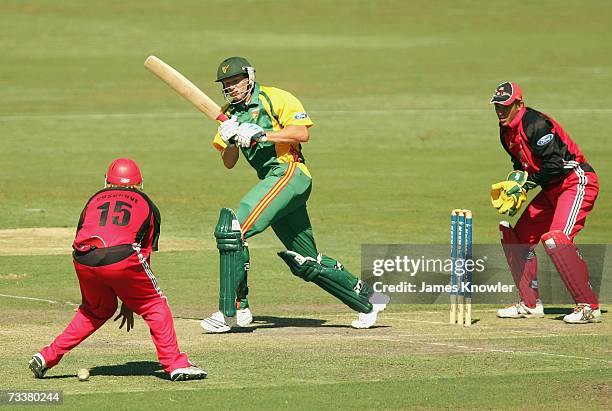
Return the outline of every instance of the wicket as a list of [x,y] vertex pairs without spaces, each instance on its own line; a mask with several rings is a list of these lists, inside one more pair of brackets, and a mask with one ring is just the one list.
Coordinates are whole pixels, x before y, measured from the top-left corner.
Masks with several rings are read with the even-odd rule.
[[[451,256],[452,264],[450,302],[450,324],[463,324],[466,326],[471,326],[471,290],[473,265],[465,262],[472,260],[472,214],[471,210],[461,209],[455,209],[451,211]],[[464,283],[468,285],[467,289],[463,287]]]

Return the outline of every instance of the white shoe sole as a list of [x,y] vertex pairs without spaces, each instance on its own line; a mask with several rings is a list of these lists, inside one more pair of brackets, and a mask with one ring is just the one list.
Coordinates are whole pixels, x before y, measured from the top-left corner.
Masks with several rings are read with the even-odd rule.
[[229,325],[220,322],[214,319],[210,318],[205,318],[207,319],[202,320],[200,324],[205,331],[209,333],[223,333],[228,332],[232,329]]
[[505,316],[498,314],[497,313],[497,317],[500,318],[514,319],[527,318],[543,318],[544,316],[544,314],[519,314],[515,316]]
[[599,318],[595,318],[587,320],[569,321],[564,318],[564,322],[568,324],[578,324],[597,323],[601,323],[603,319]]
[[171,381],[182,381],[199,380],[207,378],[207,374],[203,369],[202,372],[194,373],[179,373],[176,375],[171,375],[170,377]]
[[[498,309],[498,312],[496,313],[498,318],[508,318],[512,319],[529,318],[543,318],[544,316],[544,312],[538,313],[540,312],[522,313],[520,312],[515,315],[502,315]],[[543,311],[543,307],[542,310]]]

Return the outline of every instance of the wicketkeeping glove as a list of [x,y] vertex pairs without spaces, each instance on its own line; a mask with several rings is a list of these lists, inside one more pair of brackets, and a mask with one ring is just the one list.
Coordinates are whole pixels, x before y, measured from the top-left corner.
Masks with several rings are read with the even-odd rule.
[[516,186],[516,182],[506,181],[502,181],[491,186],[491,191],[490,195],[492,204],[494,208],[499,209],[505,203],[510,199],[506,192]]
[[529,175],[526,171],[518,170],[514,170],[508,174],[506,181],[513,181],[517,183],[526,191],[528,191],[533,188],[537,186],[537,183],[528,179]]
[[261,139],[265,137],[265,132],[262,127],[256,124],[250,123],[241,123],[238,128],[238,132],[236,138],[236,144],[242,147],[247,148],[251,145],[251,141]]
[[501,215],[507,213],[512,216],[518,211],[527,198],[526,190],[515,182],[511,181],[504,181],[491,185],[491,202]]
[[[526,171],[518,170],[514,170],[509,173],[506,180],[492,186],[491,199],[494,207],[499,209],[500,204],[499,201],[499,194],[498,190],[504,191],[506,195],[514,197],[517,202],[519,201],[520,197],[530,189],[534,187],[535,183],[528,181],[528,174]],[[498,200],[494,204],[494,196]]]
[[523,189],[520,194],[518,198],[519,199],[516,199],[514,204],[508,211],[509,216],[513,216],[516,214],[523,204],[527,199],[527,193],[525,189]]
[[229,146],[234,145],[234,141],[232,139],[238,134],[239,124],[236,116],[232,116],[231,118],[221,123],[218,128],[218,132],[222,140]]

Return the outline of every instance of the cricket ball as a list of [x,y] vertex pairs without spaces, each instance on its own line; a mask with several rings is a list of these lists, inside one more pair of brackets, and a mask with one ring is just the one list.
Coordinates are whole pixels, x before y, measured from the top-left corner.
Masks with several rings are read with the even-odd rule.
[[77,373],[77,377],[79,381],[86,381],[89,379],[90,373],[89,375],[89,370],[85,368],[80,368]]

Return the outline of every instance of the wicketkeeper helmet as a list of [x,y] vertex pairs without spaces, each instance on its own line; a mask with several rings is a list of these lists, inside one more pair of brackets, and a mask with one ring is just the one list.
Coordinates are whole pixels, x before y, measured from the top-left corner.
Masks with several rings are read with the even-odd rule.
[[126,158],[119,158],[112,162],[109,167],[105,177],[105,183],[121,186],[137,186],[142,185],[143,179],[139,167],[133,160]]

